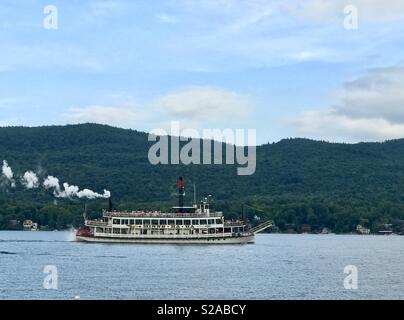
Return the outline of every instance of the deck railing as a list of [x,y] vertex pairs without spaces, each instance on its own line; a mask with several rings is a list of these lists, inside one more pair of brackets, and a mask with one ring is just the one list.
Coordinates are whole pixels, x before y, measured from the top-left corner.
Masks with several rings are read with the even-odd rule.
[[167,212],[167,213],[155,211],[147,212],[142,211],[126,212],[113,212],[105,211],[103,214],[104,217],[121,217],[127,218],[125,217],[144,218],[214,218],[223,216],[223,212],[213,212],[208,214],[206,213],[171,213]]
[[260,224],[249,230],[250,232],[257,233],[262,231],[273,226],[274,224],[275,223],[271,220],[268,220]]
[[240,234],[232,233],[223,233],[209,234],[187,235],[180,235],[176,234],[172,235],[163,235],[159,234],[151,235],[126,234],[103,233],[94,232],[96,237],[116,238],[135,239],[153,239],[157,238],[162,239],[188,239],[213,238],[222,237],[228,238],[237,236],[249,236],[254,235],[251,233],[238,233]]
[[87,219],[86,224],[93,226],[101,226],[108,227],[108,226],[112,227],[112,224],[109,223],[104,221],[92,220],[88,220]]

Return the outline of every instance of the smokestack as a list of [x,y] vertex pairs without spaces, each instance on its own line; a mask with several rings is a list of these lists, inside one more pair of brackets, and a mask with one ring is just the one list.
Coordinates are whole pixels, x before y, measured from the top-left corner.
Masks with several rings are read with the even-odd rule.
[[183,178],[181,177],[179,177],[178,182],[179,201],[179,212],[181,213],[183,212],[184,200],[185,191],[184,189]]
[[108,211],[110,212],[114,211],[113,210],[112,195],[110,195],[109,200],[109,204]]

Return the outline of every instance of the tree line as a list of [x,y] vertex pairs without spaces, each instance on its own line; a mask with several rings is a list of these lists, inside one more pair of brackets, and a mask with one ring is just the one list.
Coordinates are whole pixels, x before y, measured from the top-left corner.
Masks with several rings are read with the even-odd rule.
[[[244,213],[252,224],[258,223],[257,218],[274,220],[281,232],[293,227],[299,233],[302,225],[309,224],[314,231],[326,228],[338,233],[352,232],[358,223],[376,231],[381,224],[391,223],[397,231],[401,230],[404,218],[404,140],[394,140],[381,143],[340,144],[304,139],[286,139],[257,147],[257,161],[255,174],[250,176],[237,176],[237,165],[152,165],[148,162],[147,155],[150,145],[146,133],[93,124],[38,127],[32,128],[18,127],[0,128],[0,158],[7,160],[17,176],[27,170],[34,170],[42,180],[49,174],[79,186],[101,192],[105,189],[112,191],[114,203],[117,209],[128,210],[147,208],[167,208],[176,203],[176,180],[179,175],[185,177],[186,201],[191,204],[193,197],[193,184],[197,185],[197,198],[210,194],[214,196],[214,208],[223,211],[228,218],[240,218],[242,214],[242,204],[246,204],[259,210],[247,209]],[[1,177],[0,182],[0,229],[19,229],[23,220],[30,219],[50,229],[60,229],[81,224],[85,200],[56,199],[49,190],[38,189],[28,190],[18,186],[12,189]],[[87,201],[89,214],[95,217],[108,205],[106,200]]]

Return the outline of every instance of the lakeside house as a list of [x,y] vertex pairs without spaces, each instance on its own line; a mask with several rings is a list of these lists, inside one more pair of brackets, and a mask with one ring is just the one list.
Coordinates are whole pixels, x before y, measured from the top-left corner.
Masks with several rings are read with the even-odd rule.
[[356,228],[357,233],[361,234],[365,234],[366,235],[370,234],[370,229],[366,228],[359,224],[358,224]]
[[28,219],[23,222],[23,230],[28,231],[37,231],[38,229],[38,223],[36,223],[31,220]]

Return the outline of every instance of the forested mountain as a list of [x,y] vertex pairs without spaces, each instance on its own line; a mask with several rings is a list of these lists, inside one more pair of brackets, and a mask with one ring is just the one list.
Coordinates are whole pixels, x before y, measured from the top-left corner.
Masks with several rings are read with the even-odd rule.
[[[198,197],[210,194],[214,195],[216,209],[222,209],[228,217],[240,217],[242,203],[264,211],[256,211],[245,205],[245,213],[251,220],[255,215],[273,218],[282,231],[292,223],[299,232],[301,224],[310,224],[313,229],[329,228],[337,232],[350,232],[359,223],[375,229],[380,223],[393,223],[396,228],[400,227],[404,218],[404,140],[396,140],[383,143],[339,144],[301,139],[286,139],[276,143],[262,145],[257,148],[257,164],[255,174],[250,176],[237,176],[237,165],[151,165],[147,157],[150,144],[147,133],[93,124],[39,127],[32,128],[18,127],[0,128],[0,160],[7,160],[14,171],[17,186],[13,189],[1,177],[0,186],[0,228],[20,228],[19,224],[14,226],[15,220],[31,219],[51,228],[63,228],[70,224],[79,225],[85,200],[71,199],[55,199],[51,192],[42,188],[26,190],[17,180],[27,170],[34,170],[42,180],[49,175],[57,176],[62,181],[101,192],[105,189],[112,191],[115,206],[120,209],[130,209],[150,207],[167,207],[176,202],[176,180],[179,175],[184,177],[187,190],[186,197],[189,203],[193,198],[193,184],[196,184]],[[96,216],[107,204],[106,199],[87,201],[91,215]]]

